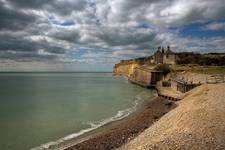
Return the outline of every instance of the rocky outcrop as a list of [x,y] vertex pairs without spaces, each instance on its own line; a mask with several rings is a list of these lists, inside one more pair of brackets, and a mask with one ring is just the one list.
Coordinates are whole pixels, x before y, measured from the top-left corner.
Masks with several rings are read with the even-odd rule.
[[117,65],[116,63],[113,69],[113,74],[116,75],[120,75],[128,77],[132,76],[130,75],[133,74],[135,68],[139,66],[140,66],[139,62],[138,62],[134,60],[124,60],[119,63]]
[[148,88],[156,86],[156,83],[162,79],[164,75],[166,75],[170,70],[169,66],[166,64],[160,64],[156,65],[143,63],[143,60],[141,64],[140,61],[134,60],[124,60],[119,63],[115,65],[113,71],[114,75],[119,75],[127,77],[130,82],[144,87]]

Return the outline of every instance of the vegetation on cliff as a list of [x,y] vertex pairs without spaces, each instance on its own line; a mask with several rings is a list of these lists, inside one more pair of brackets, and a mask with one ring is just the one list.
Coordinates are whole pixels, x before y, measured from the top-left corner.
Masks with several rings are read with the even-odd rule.
[[[225,64],[225,53],[208,53],[204,54],[189,52],[179,52],[181,53],[176,53],[177,58],[176,64],[194,64],[210,66],[224,66]],[[133,59],[125,60],[120,60],[122,61],[114,66],[119,65],[120,65],[132,63],[137,63],[141,65],[147,64],[151,65],[152,64],[151,61],[153,57],[154,56],[148,56],[146,57],[137,58]]]
[[181,52],[183,53],[177,53],[178,58],[177,63],[178,64],[194,64],[211,66],[220,66],[225,65],[225,53],[210,53],[204,54],[185,52]]

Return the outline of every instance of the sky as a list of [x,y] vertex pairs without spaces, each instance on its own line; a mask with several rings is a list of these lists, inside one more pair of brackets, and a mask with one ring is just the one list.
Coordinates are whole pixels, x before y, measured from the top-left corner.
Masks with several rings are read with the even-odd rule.
[[152,54],[159,45],[166,47],[169,45],[176,52],[184,51],[205,53],[208,52],[225,52],[225,0],[0,0],[0,71],[111,71],[114,64],[118,62],[122,59],[127,59],[148,56]]

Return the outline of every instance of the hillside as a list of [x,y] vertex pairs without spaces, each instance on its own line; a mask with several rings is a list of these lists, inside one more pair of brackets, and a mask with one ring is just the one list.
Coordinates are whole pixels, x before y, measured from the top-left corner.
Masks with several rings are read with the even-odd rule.
[[[176,64],[196,64],[200,65],[215,66],[224,66],[225,64],[225,53],[207,53],[203,54],[190,52],[178,52],[180,53],[176,53],[177,59]],[[132,63],[137,63],[140,65],[145,65],[143,64],[152,65],[151,62],[153,56],[149,56],[145,57],[137,58],[135,59],[123,60],[114,66],[116,67],[120,65],[124,65]]]
[[190,64],[207,65],[215,65],[220,66],[225,65],[225,54],[223,53],[209,53],[203,54],[188,52],[180,52],[182,53],[177,53],[178,58],[177,63],[178,64]]
[[[185,53],[176,53],[177,57],[176,64],[170,65],[170,71],[187,79],[202,83],[204,84],[184,94],[184,99],[176,103],[178,107],[166,114],[151,126],[135,138],[119,148],[119,150],[142,149],[183,149],[214,149],[225,149],[225,93],[224,95],[225,87],[225,83],[215,84],[206,84],[206,80],[212,75],[209,74],[225,74],[225,54],[221,53],[211,53],[205,54],[189,53],[183,52]],[[145,58],[129,60],[124,60],[114,66],[114,72],[118,75],[123,75],[127,76],[132,75],[134,68],[138,66],[157,66],[151,63],[152,57],[147,57]]]
[[200,149],[198,150],[205,149],[203,150],[212,149],[225,149],[225,93],[224,95],[225,87],[225,82],[220,84],[205,84],[187,93],[186,97],[182,101],[178,102],[178,107],[168,113],[164,116],[158,121],[143,132],[136,138],[130,141],[125,145],[120,148],[120,150],[141,149]]

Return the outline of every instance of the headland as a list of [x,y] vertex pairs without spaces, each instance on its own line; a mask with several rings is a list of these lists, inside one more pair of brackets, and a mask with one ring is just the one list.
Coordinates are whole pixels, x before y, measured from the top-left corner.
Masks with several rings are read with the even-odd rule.
[[154,100],[143,103],[136,112],[121,120],[109,124],[101,128],[96,130],[83,140],[65,147],[63,149],[74,150],[83,150],[90,149],[94,150],[117,149],[123,150],[140,149],[216,149],[225,149],[225,120],[225,85],[224,80],[225,66],[225,62],[221,61],[225,56],[224,54],[205,54],[183,53],[174,53],[168,46],[166,51],[160,47],[154,54],[154,55],[142,58],[127,60],[123,60],[114,66],[113,71],[114,75],[121,75],[126,77],[130,82],[146,88],[155,88],[159,94]]

